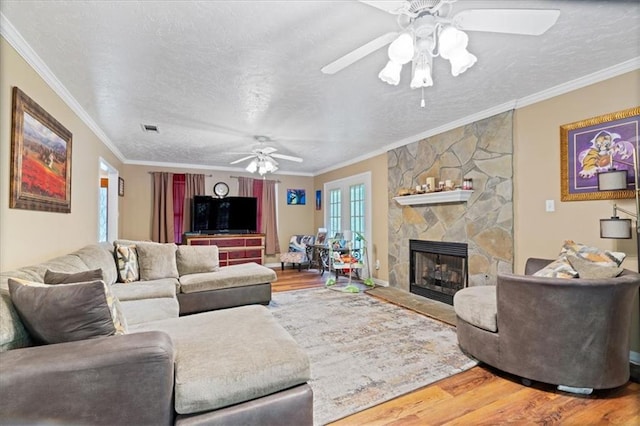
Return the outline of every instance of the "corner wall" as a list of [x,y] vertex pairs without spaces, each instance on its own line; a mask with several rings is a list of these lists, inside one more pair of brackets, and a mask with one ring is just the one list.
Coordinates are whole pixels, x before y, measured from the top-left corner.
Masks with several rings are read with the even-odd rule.
[[[0,37],[0,169],[1,176],[0,195],[0,270],[8,270],[46,260],[70,252],[98,240],[99,179],[100,175],[99,158],[103,158],[116,168],[121,168],[121,163],[115,156],[4,38]],[[11,153],[12,89],[16,85],[72,133],[71,214],[35,211],[9,208]]]

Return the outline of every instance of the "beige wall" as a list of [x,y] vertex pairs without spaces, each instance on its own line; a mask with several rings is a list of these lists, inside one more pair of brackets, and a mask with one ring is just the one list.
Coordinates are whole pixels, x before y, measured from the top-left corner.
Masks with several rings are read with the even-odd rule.
[[[640,105],[640,71],[635,71],[517,110],[515,115],[514,180],[515,236],[515,270],[521,274],[527,257],[556,258],[564,239],[570,239],[600,248],[626,252],[629,256],[623,266],[637,271],[637,253],[635,241],[600,239],[599,234],[599,219],[611,217],[613,200],[560,202],[560,150],[559,129],[561,125],[633,107]],[[637,299],[632,334],[632,350],[640,352],[640,324]],[[634,200],[623,200],[617,202],[621,207],[635,211]],[[555,200],[556,212],[545,213],[545,200]]]
[[[114,167],[120,168],[121,163],[63,101],[4,39],[0,38],[0,186],[0,270],[6,270],[34,263],[67,253],[88,244],[97,242],[98,236],[99,158],[103,158]],[[42,107],[72,133],[71,214],[53,213],[9,208],[10,176],[12,89],[15,85]]]
[[[388,269],[388,213],[389,209],[387,187],[388,176],[387,169],[387,154],[382,154],[358,163],[316,176],[314,182],[314,190],[322,190],[325,183],[366,172],[371,172],[372,186],[372,236],[367,236],[373,247],[369,257],[372,264],[372,274],[375,279],[387,282],[389,276]],[[322,210],[315,212],[315,228],[324,227],[324,205]],[[373,267],[377,258],[380,262],[380,269],[376,271]]]
[[[121,175],[125,180],[125,195],[121,200],[121,237],[129,239],[151,239],[152,201],[152,180],[150,172],[159,171],[178,173],[202,173],[206,175],[205,180],[206,195],[213,195],[213,187],[216,182],[222,181],[227,183],[230,189],[229,196],[238,195],[238,180],[230,177],[238,174],[227,171],[219,171],[203,169],[187,169],[164,167],[153,167],[133,165],[126,165],[122,168]],[[280,181],[277,187],[278,197],[278,231],[281,250],[286,251],[288,247],[288,241],[291,235],[298,234],[315,234],[313,222],[314,214],[313,178],[304,176],[274,175],[268,179],[276,179]],[[306,189],[307,201],[305,205],[286,205],[286,189]],[[279,256],[268,256],[265,260],[268,264],[279,263]]]

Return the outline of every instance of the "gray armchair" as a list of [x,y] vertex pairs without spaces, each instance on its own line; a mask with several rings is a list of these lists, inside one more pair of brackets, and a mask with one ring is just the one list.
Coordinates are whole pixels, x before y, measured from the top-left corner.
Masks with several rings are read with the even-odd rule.
[[607,279],[569,279],[536,277],[529,275],[548,264],[552,260],[528,259],[524,275],[500,274],[496,286],[480,286],[465,288],[454,295],[454,306],[458,319],[457,332],[460,348],[477,359],[499,369],[527,379],[559,385],[561,389],[590,394],[592,389],[606,389],[624,385],[629,379],[629,342],[632,310],[638,308],[634,302],[634,296],[640,285],[640,274],[626,270],[619,277]]

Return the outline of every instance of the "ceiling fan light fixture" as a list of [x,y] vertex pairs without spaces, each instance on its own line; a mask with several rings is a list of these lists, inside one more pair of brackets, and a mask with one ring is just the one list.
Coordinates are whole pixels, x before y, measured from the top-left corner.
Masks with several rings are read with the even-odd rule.
[[428,55],[422,55],[419,59],[414,62],[413,77],[409,86],[413,89],[428,87],[433,86],[432,72],[431,65],[431,57]]
[[401,34],[389,45],[388,52],[389,59],[394,62],[398,64],[403,65],[409,62],[413,59],[415,53],[413,36],[406,32]]
[[451,67],[451,72],[453,76],[457,76],[467,70],[477,62],[477,57],[467,51],[468,37],[466,33],[450,25],[443,28],[439,35],[439,52],[441,57],[450,61]]
[[256,159],[254,159],[247,165],[248,166],[244,169],[250,173],[255,173],[258,169],[258,163]]
[[380,72],[378,76],[381,80],[389,84],[394,85],[398,85],[402,68],[402,65],[389,60],[386,65]]

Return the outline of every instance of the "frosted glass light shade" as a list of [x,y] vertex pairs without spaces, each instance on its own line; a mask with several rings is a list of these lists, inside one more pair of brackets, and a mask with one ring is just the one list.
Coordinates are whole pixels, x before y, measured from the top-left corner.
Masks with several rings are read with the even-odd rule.
[[626,190],[627,188],[628,170],[611,170],[613,171],[602,172],[597,174],[598,182],[598,191],[613,190]]
[[621,239],[628,239],[632,238],[632,228],[631,219],[621,219],[617,217],[613,217],[609,219],[600,219],[600,238]]
[[452,26],[447,26],[439,33],[439,52],[441,57],[450,61],[452,75],[456,76],[462,73],[472,66],[477,62],[477,57],[467,51],[468,39],[468,35]]
[[413,89],[432,86],[433,82],[431,74],[431,67],[427,62],[426,64],[422,64],[415,67],[412,82],[411,80],[410,87]]
[[247,165],[246,170],[247,171],[250,173],[255,173],[258,169],[258,165],[256,160],[254,159]]
[[403,33],[395,40],[389,45],[388,52],[389,59],[394,62],[398,64],[403,65],[407,63],[413,59],[415,51],[414,46],[413,37],[407,33]]
[[381,80],[389,84],[394,85],[398,85],[400,80],[400,76],[402,65],[394,62],[390,60],[386,65],[380,72],[378,76]]

